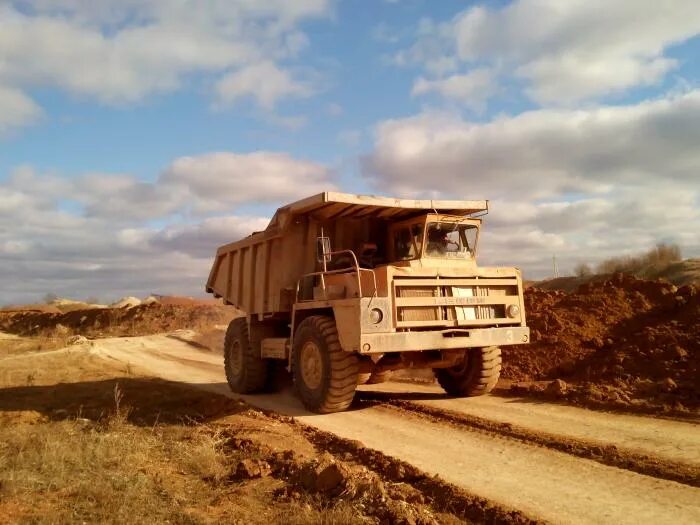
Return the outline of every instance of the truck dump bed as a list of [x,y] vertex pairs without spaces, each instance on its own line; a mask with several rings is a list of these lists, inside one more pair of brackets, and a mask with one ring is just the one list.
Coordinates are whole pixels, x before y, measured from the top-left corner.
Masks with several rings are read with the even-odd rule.
[[264,232],[255,232],[245,239],[222,246],[218,249],[206,286],[206,291],[249,314],[268,314],[290,311],[294,302],[299,276],[315,271],[317,265],[314,254],[315,243],[322,230],[331,236],[336,246],[349,246],[365,237],[371,238],[373,224],[378,221],[399,220],[431,211],[460,216],[488,212],[488,201],[424,200],[401,199],[330,192],[325,192],[293,203],[278,209]]

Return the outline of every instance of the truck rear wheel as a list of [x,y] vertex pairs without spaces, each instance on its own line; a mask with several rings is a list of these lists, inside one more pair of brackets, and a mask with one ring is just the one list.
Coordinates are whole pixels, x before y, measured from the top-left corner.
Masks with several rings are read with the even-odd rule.
[[501,350],[497,347],[488,347],[484,348],[473,348],[466,351],[464,362],[452,368],[433,369],[439,385],[450,395],[458,397],[467,397],[483,395],[489,392],[495,387],[500,375],[501,367]]
[[249,335],[247,320],[243,318],[236,318],[230,323],[226,333],[224,345],[224,362],[226,375],[229,386],[233,392],[243,394],[255,393],[264,389],[267,378],[267,362],[261,358],[259,347],[255,348],[251,343]]
[[311,316],[301,322],[295,333],[293,348],[293,374],[295,386],[302,401],[309,410],[320,413],[327,413],[345,410],[352,402],[358,381],[359,363],[357,355],[343,351],[339,342],[335,320],[327,316]]

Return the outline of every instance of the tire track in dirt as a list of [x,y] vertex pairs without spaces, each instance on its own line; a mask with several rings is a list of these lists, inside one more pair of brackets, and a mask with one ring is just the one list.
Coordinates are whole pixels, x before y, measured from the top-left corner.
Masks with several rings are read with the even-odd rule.
[[[508,515],[510,509],[517,509],[528,519],[572,523],[638,523],[642,521],[661,523],[700,522],[700,491],[695,487],[618,468],[497,433],[477,432],[472,428],[427,420],[425,416],[389,406],[370,406],[341,413],[324,415],[310,414],[301,407],[298,401],[287,394],[279,393],[259,396],[237,396],[257,407],[293,417],[300,423],[345,441],[357,443],[357,448],[395,458],[425,473],[426,477],[440,476],[446,487],[458,487],[477,502],[488,502]],[[217,356],[207,355],[184,343],[163,337],[150,337],[127,343],[120,341],[101,341],[104,353],[133,363],[167,379],[189,383],[200,388],[226,390],[222,366],[208,367],[216,361]],[[173,362],[156,354],[163,354],[187,360],[201,360],[207,365],[194,368],[191,363]]]
[[[420,491],[433,508],[449,512],[468,522],[496,524],[534,524],[543,522],[531,518],[519,511],[509,509],[491,501],[470,493],[435,476],[431,476],[406,462],[366,447],[359,441],[347,439],[305,424],[300,425],[306,438],[320,448],[345,459],[349,458],[378,474],[382,479],[397,483],[407,483]],[[295,420],[291,419],[292,423],[299,424]]]
[[431,421],[469,428],[486,433],[500,435],[595,461],[607,465],[663,479],[674,481],[696,487],[700,487],[700,469],[689,465],[665,460],[619,448],[614,445],[602,445],[593,441],[577,440],[545,432],[534,432],[526,428],[508,423],[498,422],[441,408],[436,408],[404,400],[373,400],[371,393],[363,393],[361,403],[369,405],[388,405],[400,411],[405,411],[421,415]]

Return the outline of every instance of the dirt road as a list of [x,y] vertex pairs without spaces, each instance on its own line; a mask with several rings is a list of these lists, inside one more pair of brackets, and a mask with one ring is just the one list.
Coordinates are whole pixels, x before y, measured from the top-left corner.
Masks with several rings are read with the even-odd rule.
[[[524,400],[493,397],[460,400],[446,399],[433,388],[389,383],[364,389],[354,410],[338,414],[318,415],[309,413],[288,393],[242,397],[253,405],[297,418],[303,423],[348,439],[359,440],[366,446],[401,459],[506,508],[517,509],[535,519],[556,523],[700,523],[700,426],[690,422],[600,413],[559,405],[537,404]],[[190,383],[216,392],[227,393],[220,355],[198,349],[183,340],[188,334],[98,340],[94,348],[97,353],[170,380]],[[675,471],[684,472],[683,483],[673,480]],[[590,452],[592,460],[582,457]]]

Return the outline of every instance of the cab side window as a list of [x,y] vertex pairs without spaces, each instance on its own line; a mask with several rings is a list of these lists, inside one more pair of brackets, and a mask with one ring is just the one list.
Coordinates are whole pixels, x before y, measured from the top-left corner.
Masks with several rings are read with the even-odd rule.
[[423,239],[423,223],[419,223],[415,224],[411,227],[412,238],[415,245],[414,248],[416,251],[416,256],[421,253],[422,249]]
[[395,231],[394,236],[394,253],[397,260],[406,260],[414,258],[415,256],[411,234],[408,228],[402,228]]
[[397,260],[409,260],[417,258],[421,252],[423,240],[423,225],[419,223],[408,227],[401,228],[395,231],[394,236],[394,252]]

